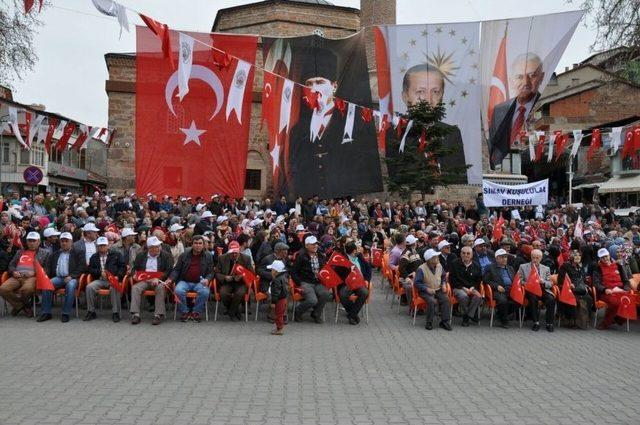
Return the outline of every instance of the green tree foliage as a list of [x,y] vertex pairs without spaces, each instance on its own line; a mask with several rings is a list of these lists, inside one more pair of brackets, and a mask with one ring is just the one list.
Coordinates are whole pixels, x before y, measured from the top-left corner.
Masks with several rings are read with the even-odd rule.
[[[446,186],[458,180],[461,173],[466,173],[467,164],[451,167],[441,167],[437,159],[453,154],[458,150],[457,146],[446,146],[445,137],[452,131],[452,127],[442,122],[446,115],[445,107],[442,103],[434,107],[424,100],[411,106],[403,117],[408,121],[412,120],[413,124],[407,136],[403,152],[399,152],[400,140],[396,140],[390,144],[386,160],[388,172],[387,182],[389,191],[397,193],[403,198],[408,200],[413,192],[418,192],[424,195],[432,192],[436,186]],[[426,143],[424,150],[420,151],[420,139],[424,132]]]

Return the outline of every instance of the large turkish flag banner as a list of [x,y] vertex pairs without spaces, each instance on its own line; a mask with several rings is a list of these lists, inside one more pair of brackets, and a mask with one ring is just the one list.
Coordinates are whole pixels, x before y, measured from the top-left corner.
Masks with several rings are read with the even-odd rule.
[[[196,39],[193,46],[193,62],[189,82],[189,93],[180,101],[178,97],[178,67],[173,69],[170,62],[164,58],[160,41],[148,28],[137,26],[136,75],[136,136],[135,145],[136,167],[136,193],[201,196],[218,193],[241,198],[244,191],[250,122],[254,68],[250,66],[246,73],[236,58],[254,65],[257,45],[257,36],[198,33],[185,33]],[[244,85],[241,108],[228,111],[227,104],[230,92],[237,95]],[[171,36],[174,56],[178,60],[179,34],[172,31]],[[207,46],[213,46],[229,54],[232,60],[221,60],[224,54]]]

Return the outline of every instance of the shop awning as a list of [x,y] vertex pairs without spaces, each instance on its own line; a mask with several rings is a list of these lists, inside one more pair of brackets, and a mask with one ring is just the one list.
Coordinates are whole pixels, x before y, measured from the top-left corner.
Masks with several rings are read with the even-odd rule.
[[77,181],[55,177],[50,176],[49,179],[49,184],[55,184],[60,186],[69,187],[77,187],[77,188],[81,187],[79,183]]
[[575,186],[571,189],[575,190],[590,189],[598,188],[602,183],[586,183],[576,186]]
[[615,193],[636,192],[640,192],[640,174],[635,176],[625,177],[616,176],[601,184],[600,184],[598,192],[602,194],[603,193]]

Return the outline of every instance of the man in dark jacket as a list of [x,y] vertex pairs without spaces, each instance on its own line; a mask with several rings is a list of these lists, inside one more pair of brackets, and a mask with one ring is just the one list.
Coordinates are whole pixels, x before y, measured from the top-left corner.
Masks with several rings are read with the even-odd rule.
[[[356,325],[360,323],[359,314],[369,295],[369,289],[366,287],[361,287],[357,289],[351,289],[344,282],[338,288],[339,299],[346,311],[350,325]],[[359,269],[365,281],[370,282],[371,280],[372,269],[369,263],[365,260],[363,255],[357,251],[357,245],[352,239],[344,245],[344,253],[351,263]],[[346,268],[336,267],[336,272],[344,281],[352,270]],[[352,301],[350,297],[355,294],[356,299]],[[346,273],[339,273],[342,268]]]
[[479,290],[482,277],[480,266],[476,263],[472,261],[473,253],[470,247],[466,246],[461,249],[461,258],[455,260],[450,265],[449,282],[451,286],[453,294],[458,301],[458,304],[463,314],[462,327],[468,327],[470,320],[478,322],[476,315],[482,299]]
[[[80,276],[86,268],[84,264],[84,258],[80,257],[72,250],[73,242],[72,234],[65,232],[60,235],[60,249],[51,255],[47,272],[55,289],[65,288],[65,297],[62,312],[61,322],[65,323],[69,321],[70,312],[76,299],[75,291],[78,285],[78,280]],[[37,321],[42,322],[52,319],[51,311],[54,291],[42,291],[42,312]]]
[[40,235],[36,232],[29,232],[26,237],[26,241],[27,249],[20,249],[14,256],[9,265],[8,272],[11,277],[0,286],[0,294],[13,308],[11,314],[14,316],[18,315],[22,310],[27,317],[33,317],[33,312],[29,306],[36,287],[36,260],[46,271],[48,267],[49,253],[40,248]]
[[147,241],[147,251],[141,253],[135,258],[133,268],[133,276],[135,280],[137,272],[139,277],[144,272],[150,273],[150,275],[136,282],[131,290],[131,305],[130,310],[132,317],[130,322],[134,325],[140,323],[141,319],[140,314],[140,304],[143,292],[147,290],[153,290],[155,293],[155,302],[154,317],[152,323],[154,325],[159,325],[165,315],[165,286],[161,281],[168,279],[173,267],[173,259],[172,255],[161,249],[162,242],[156,236],[151,236]]
[[89,263],[88,270],[93,280],[86,288],[87,313],[83,321],[90,321],[97,317],[95,310],[95,301],[99,289],[110,289],[110,299],[112,306],[112,318],[113,322],[119,322],[121,308],[120,295],[116,289],[110,285],[108,278],[108,274],[115,276],[119,281],[122,280],[126,272],[126,263],[123,257],[120,253],[113,251],[109,252],[108,241],[106,237],[99,237],[96,241],[97,252],[91,256]]
[[488,248],[485,240],[481,238],[477,238],[473,244],[474,253],[473,254],[473,261],[479,265],[483,274],[489,265],[495,262],[494,255],[493,251]]
[[493,298],[496,302],[496,307],[498,318],[500,321],[500,326],[506,329],[509,327],[508,316],[511,306],[516,306],[510,297],[510,291],[516,272],[508,263],[508,253],[502,249],[498,249],[495,254],[495,262],[489,265],[483,276],[483,282],[492,288]]
[[228,251],[219,257],[216,269],[216,280],[219,285],[219,290],[222,302],[226,309],[231,321],[241,321],[241,316],[239,310],[239,306],[247,293],[248,288],[242,277],[239,273],[234,272],[234,266],[239,265],[250,271],[253,271],[251,260],[249,256],[240,252],[240,247],[238,241],[232,241],[229,245]]
[[302,289],[304,300],[299,304],[294,312],[294,320],[299,322],[303,321],[303,315],[307,310],[312,309],[311,316],[317,324],[323,323],[322,314],[325,304],[330,301],[332,296],[330,291],[326,287],[322,285],[318,279],[318,274],[325,263],[325,256],[318,251],[318,242],[316,236],[307,236],[305,239],[305,247],[298,252],[291,271],[291,276],[296,286]]
[[194,228],[194,235],[203,235],[207,232],[214,232],[215,228],[212,211],[204,211],[198,222],[196,224]]
[[[213,257],[211,253],[205,250],[204,240],[202,236],[198,235],[193,237],[192,247],[180,255],[170,276],[166,283],[177,282],[175,289],[175,294],[179,300],[178,307],[181,313],[181,321],[185,322],[190,319],[200,323],[201,315],[205,308],[206,303],[209,297],[210,291],[208,282],[214,278],[214,268]],[[197,296],[192,312],[190,312],[187,304],[186,295],[187,291],[196,292]]]

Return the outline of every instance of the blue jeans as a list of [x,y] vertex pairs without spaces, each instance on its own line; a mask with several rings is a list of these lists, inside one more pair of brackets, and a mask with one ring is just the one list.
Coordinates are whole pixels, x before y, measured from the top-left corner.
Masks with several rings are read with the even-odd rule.
[[[50,279],[53,285],[56,289],[65,288],[66,292],[62,312],[68,316],[74,305],[75,297],[75,290],[77,289],[78,283],[77,279],[72,279],[68,282],[65,283],[64,278],[56,276]],[[51,314],[54,291],[42,291],[42,314]]]
[[209,297],[210,289],[198,282],[196,283],[181,281],[176,284],[175,293],[179,300],[178,308],[181,313],[188,313],[186,297],[186,292],[196,292],[197,295],[193,311],[202,314],[204,311],[205,304]]

